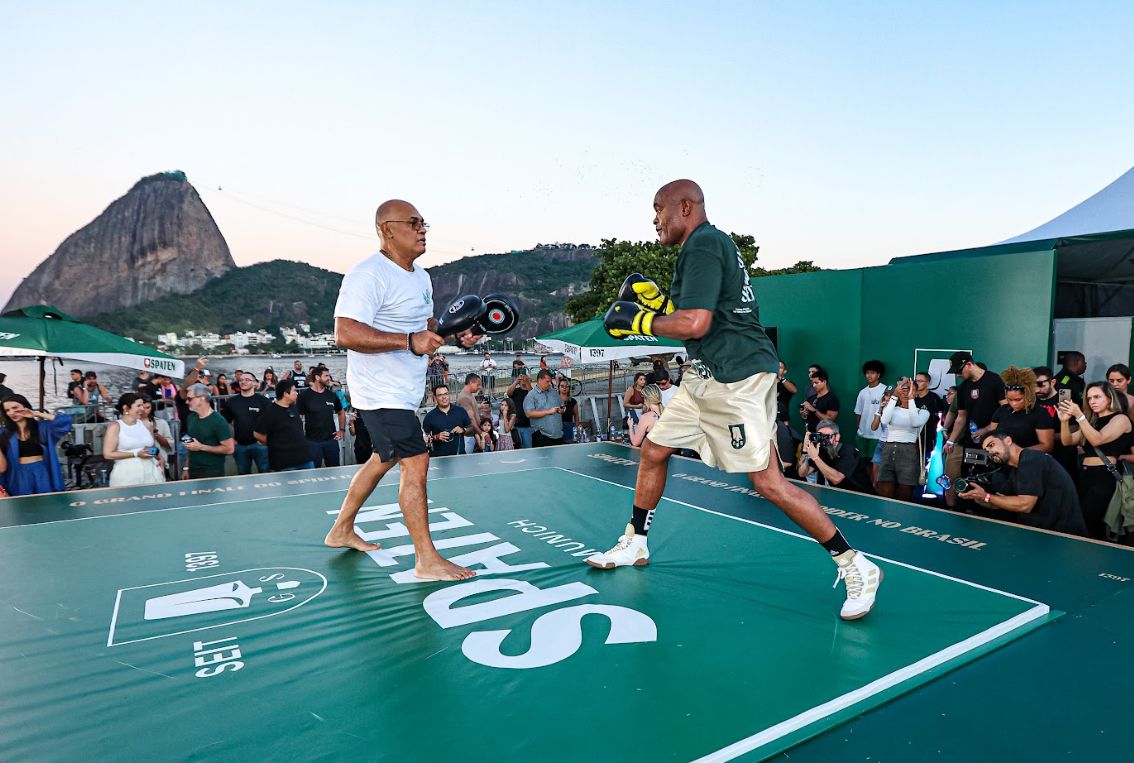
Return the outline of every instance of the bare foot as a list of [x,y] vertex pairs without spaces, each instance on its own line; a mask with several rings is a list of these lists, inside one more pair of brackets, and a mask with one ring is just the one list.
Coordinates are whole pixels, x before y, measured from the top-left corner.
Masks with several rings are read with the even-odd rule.
[[341,531],[335,527],[326,535],[325,542],[326,545],[333,548],[348,548],[364,552],[378,550],[381,544],[368,543],[355,532],[353,528],[346,531]]
[[415,566],[414,573],[415,577],[425,580],[452,581],[468,579],[475,576],[475,572],[466,568],[457,565],[439,556],[435,560],[427,562],[418,562]]

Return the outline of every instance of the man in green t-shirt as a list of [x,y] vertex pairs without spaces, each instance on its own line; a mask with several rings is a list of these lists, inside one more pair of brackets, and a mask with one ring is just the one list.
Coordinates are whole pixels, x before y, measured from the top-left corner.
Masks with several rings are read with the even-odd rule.
[[757,302],[741,255],[732,238],[708,223],[701,189],[691,180],[676,180],[662,187],[654,197],[655,227],[662,245],[681,245],[669,298],[654,283],[639,274],[630,275],[603,321],[613,337],[655,335],[683,341],[693,363],[679,390],[643,442],[631,521],[615,547],[585,560],[598,569],[648,565],[647,534],[665,485],[669,457],[683,448],[696,450],[706,464],[730,472],[747,472],[756,491],[783,511],[827,550],[837,565],[839,579],[846,582],[847,597],[839,615],[846,620],[860,619],[872,609],[883,572],[863,554],[852,549],[812,495],[787,480],[770,456],[775,439],[778,356],[760,322]]
[[183,468],[183,478],[193,479],[225,476],[225,458],[235,451],[235,441],[231,427],[225,419],[211,407],[211,392],[205,384],[191,384],[186,391],[186,401],[190,410],[186,431],[192,439],[184,444],[189,453],[189,464]]

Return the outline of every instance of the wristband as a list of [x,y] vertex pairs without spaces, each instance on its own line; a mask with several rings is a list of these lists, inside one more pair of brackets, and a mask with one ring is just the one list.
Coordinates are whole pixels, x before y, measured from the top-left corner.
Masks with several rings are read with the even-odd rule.
[[985,503],[990,505],[991,494],[987,493],[986,493],[984,501]]
[[1076,419],[1078,422],[1082,422],[1086,420],[1086,418],[1085,414],[1077,417]]
[[945,443],[950,446],[955,446],[955,441],[950,440]]

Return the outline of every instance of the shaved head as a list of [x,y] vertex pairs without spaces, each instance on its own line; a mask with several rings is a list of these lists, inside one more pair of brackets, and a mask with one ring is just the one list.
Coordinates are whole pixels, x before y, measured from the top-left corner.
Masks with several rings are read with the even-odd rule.
[[376,226],[392,220],[403,220],[418,214],[416,210],[409,202],[398,199],[392,199],[384,202],[379,205],[376,212],[375,221]]
[[420,213],[412,203],[399,199],[390,199],[380,204],[376,210],[375,224],[382,245],[381,250],[393,258],[407,270],[412,270],[412,261],[422,255],[426,249],[426,233],[428,226]]
[[696,182],[686,179],[679,179],[662,186],[655,195],[653,205],[655,213],[654,225],[661,243],[667,245],[683,245],[696,228],[707,221],[704,204],[704,194]]
[[686,200],[694,205],[703,206],[705,201],[703,192],[697,183],[688,179],[679,179],[663,185],[656,194],[656,198],[663,198],[668,201],[678,204]]

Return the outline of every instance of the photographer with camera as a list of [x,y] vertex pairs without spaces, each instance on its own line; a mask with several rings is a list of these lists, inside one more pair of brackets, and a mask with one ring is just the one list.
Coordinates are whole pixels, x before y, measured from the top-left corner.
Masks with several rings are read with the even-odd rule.
[[826,484],[857,492],[872,493],[868,470],[861,455],[853,445],[842,443],[838,424],[830,420],[821,420],[814,431],[804,435],[803,451],[798,468],[800,478],[806,479],[809,474],[816,471],[819,484]]
[[1049,454],[1036,450],[1024,449],[1012,441],[1011,436],[1001,431],[993,431],[983,438],[982,447],[992,462],[1000,466],[1009,468],[1009,488],[1014,494],[1005,494],[977,482],[960,479],[953,481],[959,496],[986,507],[1010,512],[1017,522],[1030,526],[1080,536],[1087,534],[1075,486],[1066,472]]

